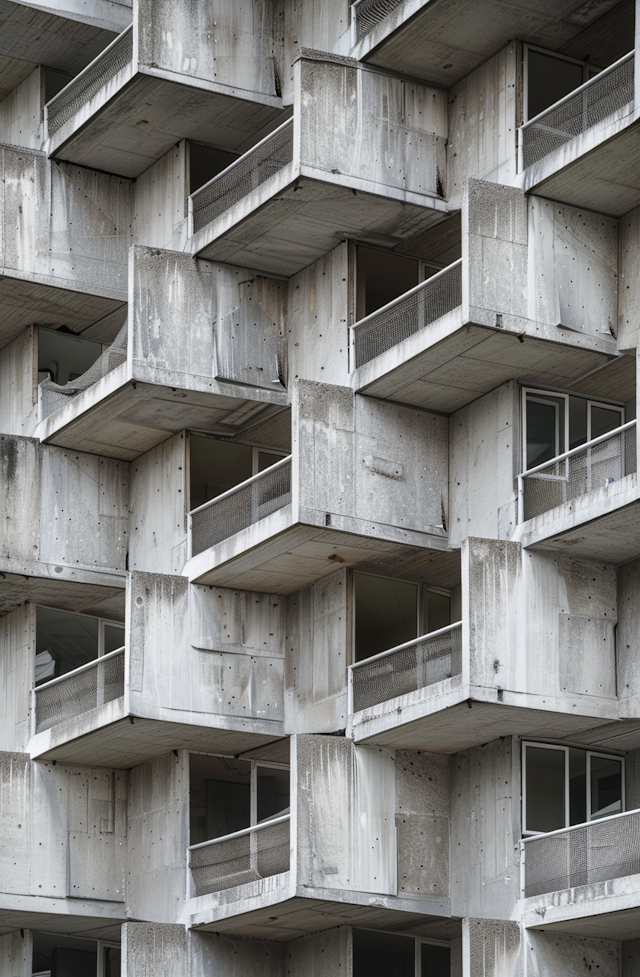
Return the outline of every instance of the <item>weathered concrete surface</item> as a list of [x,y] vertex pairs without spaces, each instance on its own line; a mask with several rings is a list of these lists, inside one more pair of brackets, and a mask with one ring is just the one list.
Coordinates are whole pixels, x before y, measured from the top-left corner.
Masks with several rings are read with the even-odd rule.
[[[500,921],[481,918],[469,918],[463,920],[462,950],[462,974],[466,977],[524,977],[526,961],[521,945],[521,938],[518,923],[510,921]],[[555,971],[540,971],[540,977],[548,973],[550,977]]]
[[584,937],[569,936],[559,933],[540,933],[527,930],[523,951],[526,955],[528,967],[527,972],[536,975],[565,974],[569,977],[580,977],[587,972],[596,972],[604,977],[619,977],[621,964],[621,945],[617,941]]

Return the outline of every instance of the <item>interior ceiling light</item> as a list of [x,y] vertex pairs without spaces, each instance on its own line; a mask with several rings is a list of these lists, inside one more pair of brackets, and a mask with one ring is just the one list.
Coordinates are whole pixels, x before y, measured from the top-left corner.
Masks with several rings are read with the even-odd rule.
[[586,0],[569,15],[563,18],[564,22],[581,26],[587,26],[617,4],[618,0]]

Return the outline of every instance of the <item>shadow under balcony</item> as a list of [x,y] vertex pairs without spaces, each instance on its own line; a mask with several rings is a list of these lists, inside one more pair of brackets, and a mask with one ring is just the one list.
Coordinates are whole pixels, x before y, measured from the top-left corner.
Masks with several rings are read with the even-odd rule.
[[523,189],[562,202],[613,216],[621,216],[640,204],[640,176],[637,165],[638,128],[640,121],[640,111],[635,101],[635,57],[632,51],[519,128],[519,164]]
[[550,833],[525,838],[522,843],[522,919],[527,928],[614,940],[636,939],[640,922],[640,811],[633,810]]
[[634,420],[523,473],[518,477],[519,497],[519,527],[515,534],[523,546],[538,550],[569,553],[573,556],[619,564],[629,561],[640,555],[640,498],[637,475],[637,426]]

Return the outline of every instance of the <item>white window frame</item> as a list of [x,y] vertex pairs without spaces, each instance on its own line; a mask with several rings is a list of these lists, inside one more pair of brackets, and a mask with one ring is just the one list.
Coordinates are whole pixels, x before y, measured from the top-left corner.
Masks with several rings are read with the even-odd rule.
[[526,752],[527,747],[560,751],[565,754],[564,769],[565,788],[564,793],[565,823],[562,827],[554,830],[562,830],[572,827],[570,823],[570,789],[569,766],[569,749],[578,749],[585,753],[586,769],[586,801],[587,819],[586,823],[590,823],[592,819],[591,804],[591,769],[590,758],[594,756],[610,760],[615,760],[621,763],[621,814],[626,810],[625,781],[625,758],[621,755],[585,749],[581,747],[557,744],[528,740],[523,740],[521,756],[522,796],[522,837],[531,837],[547,833],[528,829],[526,823],[527,801],[527,775]]
[[582,84],[597,74],[603,69],[580,59],[576,59],[542,47],[535,45],[524,43],[523,48],[523,91],[522,122],[525,123],[529,120],[528,109],[529,83],[529,50],[546,55],[548,57],[574,64],[581,65],[583,78],[581,84]]

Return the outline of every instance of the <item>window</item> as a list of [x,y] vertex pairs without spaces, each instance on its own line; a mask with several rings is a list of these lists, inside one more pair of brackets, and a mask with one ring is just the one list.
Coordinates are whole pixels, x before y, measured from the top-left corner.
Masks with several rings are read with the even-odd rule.
[[446,944],[422,940],[408,936],[353,928],[352,933],[353,961],[353,977],[450,977],[450,947]]
[[124,646],[124,628],[121,624],[92,617],[42,606],[37,606],[36,611],[36,635],[35,682],[36,686],[74,670],[87,663]]
[[524,122],[533,118],[593,77],[600,69],[581,61],[527,45],[525,45],[524,55],[525,61],[524,77],[525,81]]
[[525,389],[524,393],[524,446],[523,471],[529,470],[593,439],[614,430],[624,423],[624,411],[621,406],[592,400],[581,396]]
[[523,743],[523,831],[525,835],[553,831],[620,813],[624,810],[624,761],[618,757],[566,746]]
[[38,382],[49,379],[59,385],[64,385],[76,379],[84,373],[93,365],[103,352],[101,343],[83,339],[66,332],[50,330],[39,327],[38,332]]
[[233,442],[228,442],[198,435],[190,434],[190,509],[196,508],[262,471],[286,457],[286,453]]
[[355,661],[360,661],[414,639],[421,635],[440,629],[451,624],[451,597],[447,591],[397,579],[380,577],[355,571],[354,575],[355,597]]
[[377,310],[417,285],[422,279],[420,264],[418,259],[357,244],[356,255],[357,276],[356,317],[358,321]]
[[121,951],[119,946],[88,940],[36,932],[32,933],[33,947],[31,977],[121,977]]
[[188,195],[193,193],[216,176],[239,158],[238,154],[220,150],[188,141]]
[[190,754],[190,844],[194,845],[250,827],[289,813],[289,768],[281,764],[270,764],[249,760],[194,754]]

